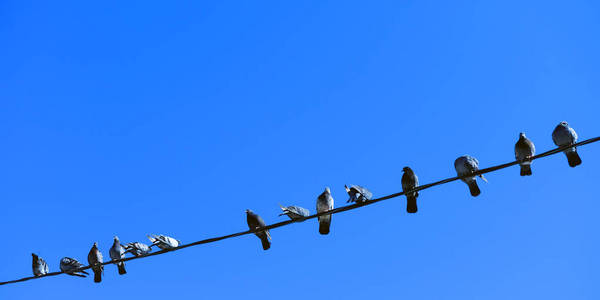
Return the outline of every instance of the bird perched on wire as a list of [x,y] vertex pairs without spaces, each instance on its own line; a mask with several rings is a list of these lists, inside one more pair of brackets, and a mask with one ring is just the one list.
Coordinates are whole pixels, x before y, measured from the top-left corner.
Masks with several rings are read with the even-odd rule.
[[519,139],[515,145],[515,157],[518,162],[519,160],[520,170],[520,176],[527,176],[532,175],[531,166],[531,162],[530,158],[535,155],[535,147],[532,141],[527,138],[522,131],[519,135]]
[[[320,194],[317,199],[317,206],[316,204],[317,213],[327,212],[328,211],[333,210],[334,204],[334,200],[331,195],[330,188],[326,187],[323,193]],[[332,219],[332,214],[327,214],[318,217],[319,227],[319,233],[326,236],[330,231],[330,227]]]
[[[257,230],[261,228],[266,226],[265,222],[260,216],[249,209],[246,209],[247,223],[250,230]],[[271,238],[270,233],[268,229],[264,230],[261,230],[254,233],[261,241],[263,250],[269,250],[271,243]]]
[[[561,121],[555,128],[552,134],[552,138],[555,145],[559,147],[570,145],[576,143],[578,138],[577,134],[574,130],[566,121]],[[578,155],[576,147],[572,147],[563,151],[567,157],[569,166],[574,167],[582,163],[580,156]]]
[[406,194],[407,200],[407,204],[406,211],[409,213],[416,213],[418,210],[417,206],[417,202],[418,192],[416,191],[408,193],[407,192],[419,186],[418,178],[410,167],[407,166],[402,169],[404,173],[402,176],[401,181],[403,192],[407,193]]
[[[125,250],[121,244],[120,243],[119,238],[115,235],[113,244],[109,251],[109,255],[112,260],[116,260],[123,259],[125,256]],[[118,273],[121,275],[126,274],[125,264],[123,261],[119,261],[121,262],[116,263],[118,268]]]
[[155,245],[161,249],[166,250],[178,247],[181,243],[180,241],[168,236],[164,235],[160,234],[162,235],[148,235],[148,239],[152,242],[153,245]]
[[32,259],[33,259],[32,263],[33,273],[36,277],[44,275],[48,273],[49,272],[49,268],[45,260],[33,253],[32,254]]
[[279,206],[283,212],[279,216],[287,215],[290,219],[296,221],[300,222],[304,221],[304,218],[309,216],[310,214],[309,210],[308,209],[297,206],[289,206],[285,207],[280,204]]
[[139,242],[135,242],[133,243],[129,243],[124,246],[126,250],[126,252],[130,252],[131,253],[135,256],[137,257],[151,252],[151,247],[143,243]]
[[94,282],[96,283],[100,283],[102,279],[103,268],[104,268],[102,264],[103,262],[103,257],[97,246],[97,242],[95,242],[92,247],[88,255],[88,262],[91,268],[94,273]]
[[89,273],[83,270],[75,271],[78,269],[85,266],[79,262],[75,259],[68,257],[63,257],[60,261],[60,267],[61,271],[66,273],[68,275],[76,276],[85,278]]
[[356,185],[352,185],[349,187],[345,184],[345,189],[348,194],[350,197],[347,201],[347,203],[354,202],[359,203],[363,203],[372,199],[372,193],[367,189],[361,186]]
[[[478,164],[479,164],[478,160],[473,157],[468,155],[464,155],[456,159],[454,164],[458,177],[469,175],[479,170]],[[460,179],[467,184],[469,188],[470,192],[472,196],[477,196],[480,194],[480,190],[477,184],[475,176],[463,178]],[[487,183],[487,181],[482,174],[478,176]]]

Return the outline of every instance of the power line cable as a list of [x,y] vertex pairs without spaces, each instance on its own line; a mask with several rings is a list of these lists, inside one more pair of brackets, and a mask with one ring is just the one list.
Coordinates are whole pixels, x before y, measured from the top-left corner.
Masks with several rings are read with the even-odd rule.
[[[367,201],[362,203],[358,203],[336,208],[330,211],[314,214],[306,217],[300,220],[289,220],[272,224],[255,230],[249,230],[222,236],[210,238],[178,246],[174,248],[152,252],[143,255],[124,258],[119,260],[108,261],[101,264],[106,265],[123,261],[124,262],[167,253],[194,246],[211,243],[226,239],[254,233],[259,231],[268,230],[285,226],[301,221],[316,218],[323,215],[340,213],[346,211],[373,204],[382,201],[398,197],[407,194],[405,192],[400,192]],[[519,164],[519,160],[506,163],[479,170],[468,175],[448,178],[435,182],[419,186],[414,189],[407,192],[419,191],[461,179],[475,176],[492,172]],[[559,147],[531,157],[529,160],[534,160],[556,154],[573,147],[577,147],[600,141],[600,137],[595,137],[571,145]],[[52,272],[39,276],[32,276],[8,281],[0,282],[0,285],[11,284],[40,278],[64,274],[67,272]],[[69,272],[75,272],[92,268],[89,265]]]

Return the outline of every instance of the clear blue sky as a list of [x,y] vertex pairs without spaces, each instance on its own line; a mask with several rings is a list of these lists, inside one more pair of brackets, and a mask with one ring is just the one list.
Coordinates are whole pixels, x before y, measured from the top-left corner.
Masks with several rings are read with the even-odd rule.
[[[84,261],[93,242],[97,241],[106,258],[115,233],[124,241],[146,241],[146,233],[165,233],[186,242],[247,229],[244,210],[250,207],[269,223],[280,221],[278,203],[315,209],[315,198],[329,185],[338,207],[346,201],[343,184],[362,184],[379,196],[400,191],[401,167],[412,166],[423,184],[454,175],[453,160],[464,153],[477,157],[483,167],[512,160],[514,144],[522,130],[535,142],[539,153],[554,147],[550,134],[559,121],[567,119],[583,139],[600,135],[598,116],[600,109],[600,5],[595,1],[411,1],[352,2],[347,1],[263,2],[247,1],[177,2],[1,1],[0,6],[0,166],[1,222],[3,230],[1,281],[31,275],[31,251],[43,256],[55,272],[60,258],[67,255]],[[319,236],[315,220],[273,230],[273,248],[264,252],[257,237],[247,236],[128,263],[126,276],[119,276],[115,266],[107,266],[102,284],[65,275],[0,287],[0,299],[134,299],[157,299],[161,296],[215,299],[367,299],[599,299],[600,242],[598,236],[600,145],[594,144],[579,149],[584,164],[572,169],[562,154],[533,162],[533,177],[520,177],[517,166],[488,175],[479,198],[470,197],[466,184],[456,182],[421,192],[418,214],[407,215],[404,197],[334,216],[331,235]]]

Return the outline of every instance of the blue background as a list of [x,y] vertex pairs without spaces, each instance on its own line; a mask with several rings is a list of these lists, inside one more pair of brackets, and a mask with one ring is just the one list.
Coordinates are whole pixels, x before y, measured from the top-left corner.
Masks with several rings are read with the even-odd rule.
[[[483,167],[514,160],[513,146],[522,130],[535,142],[539,153],[554,147],[550,134],[559,121],[567,119],[583,139],[600,135],[598,116],[600,109],[600,5],[595,1],[409,1],[350,2],[346,1],[220,1],[216,2],[112,1],[5,1],[0,1],[0,166],[0,186],[2,239],[0,281],[31,275],[31,251],[40,254],[56,272],[60,257],[70,256],[85,262],[90,246],[97,240],[106,258],[115,233],[123,242],[144,241],[147,233],[164,233],[188,242],[247,229],[244,210],[250,207],[269,223],[280,221],[278,204],[307,206],[314,213],[316,196],[330,185],[337,207],[345,203],[344,184],[362,184],[380,196],[400,191],[401,167],[412,166],[423,184],[455,175],[453,159],[467,153],[477,157]],[[583,165],[570,169],[563,154],[533,162],[532,177],[520,177],[517,166],[487,175],[490,184],[479,183],[483,194],[473,199],[464,183],[456,182],[421,192],[418,214],[407,215],[404,197],[334,216],[331,235],[319,236],[315,220],[273,230],[273,248],[264,252],[257,237],[247,236],[127,263],[128,275],[119,276],[115,266],[107,266],[102,284],[64,275],[0,287],[0,299],[156,299],[169,296],[182,298],[317,299],[599,299],[600,245],[598,235],[600,144],[580,148]]]

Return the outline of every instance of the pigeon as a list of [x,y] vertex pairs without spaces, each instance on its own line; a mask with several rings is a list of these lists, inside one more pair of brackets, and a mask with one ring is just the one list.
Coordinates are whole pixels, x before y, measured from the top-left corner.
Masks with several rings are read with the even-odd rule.
[[372,196],[372,193],[367,189],[361,186],[356,185],[352,185],[349,187],[345,184],[345,189],[347,193],[348,193],[350,197],[347,201],[347,203],[354,202],[359,203],[363,203],[369,200],[371,200]]
[[[456,159],[454,163],[455,168],[458,175],[460,177],[471,174],[479,170],[478,165],[479,163],[476,158],[472,157],[468,155],[464,155]],[[477,184],[475,176],[470,177],[462,178],[461,180],[466,183],[469,187],[470,192],[473,197],[480,195],[480,190]],[[488,182],[482,174],[478,176],[486,182]]]
[[100,283],[102,279],[103,268],[104,268],[102,264],[103,262],[103,257],[97,246],[97,242],[95,242],[92,247],[88,255],[88,262],[94,273],[94,282],[96,283]]
[[298,206],[289,206],[285,207],[281,205],[280,204],[280,208],[281,208],[283,212],[278,216],[286,215],[292,220],[301,222],[304,221],[304,218],[309,216],[310,214],[309,210]]
[[520,168],[521,168],[520,173],[521,176],[527,176],[532,175],[531,166],[531,162],[530,158],[535,155],[535,147],[532,141],[527,138],[524,133],[520,132],[519,139],[515,145],[515,157],[518,162],[519,160]]
[[155,245],[161,249],[166,250],[167,250],[178,247],[181,243],[180,241],[168,236],[164,235],[160,234],[162,235],[151,235],[153,236],[148,235],[148,239],[152,242],[153,245]]
[[[116,235],[114,238],[114,242],[112,246],[109,251],[110,258],[113,260],[117,260],[122,259],[125,257],[125,250],[121,244],[120,243],[119,239]],[[118,269],[118,273],[121,275],[126,274],[125,263],[121,261],[117,263]]]
[[135,242],[133,243],[129,243],[124,246],[126,250],[126,252],[128,252],[132,253],[136,257],[144,255],[150,252],[151,252],[151,247],[143,243],[139,242]]
[[60,268],[62,272],[64,272],[69,275],[81,277],[87,277],[85,276],[90,274],[82,270],[76,271],[74,271],[85,266],[73,258],[65,257],[63,257],[60,261]]
[[[552,134],[552,138],[554,143],[559,147],[570,145],[576,143],[578,138],[577,134],[574,129],[570,127],[566,121],[562,121],[561,123],[557,125]],[[570,167],[575,167],[581,164],[582,162],[577,152],[576,147],[572,147],[563,151],[567,157],[568,161]]]
[[[317,213],[320,213],[332,210],[334,206],[334,200],[331,195],[330,188],[326,187],[324,192],[318,196],[317,201],[316,210],[317,208]],[[323,215],[318,217],[319,226],[319,230],[320,234],[325,235],[330,232],[330,226],[332,218],[332,214]]]
[[[264,220],[258,215],[249,209],[246,209],[247,220],[248,226],[250,230],[256,230],[266,226]],[[263,250],[269,250],[271,243],[271,238],[269,230],[256,231],[255,234],[261,241],[262,243]]]
[[401,181],[403,192],[406,192],[407,202],[407,206],[406,211],[409,213],[416,213],[418,209],[417,206],[417,202],[418,192],[416,191],[408,193],[407,192],[417,187],[418,187],[418,178],[410,167],[407,166],[403,168],[404,175],[403,173]]
[[33,253],[32,252],[32,257],[33,261],[32,264],[33,272],[34,276],[38,277],[44,275],[45,275],[49,272],[49,268],[45,260]]

